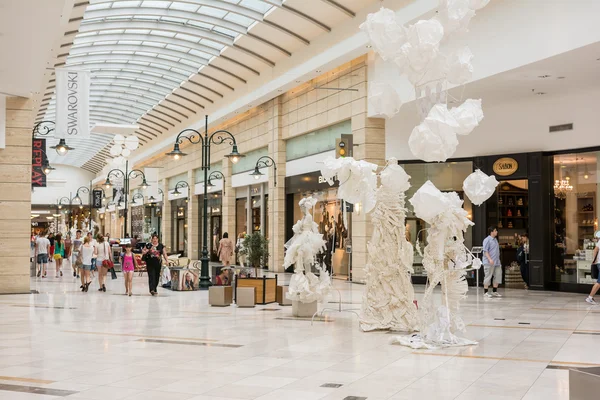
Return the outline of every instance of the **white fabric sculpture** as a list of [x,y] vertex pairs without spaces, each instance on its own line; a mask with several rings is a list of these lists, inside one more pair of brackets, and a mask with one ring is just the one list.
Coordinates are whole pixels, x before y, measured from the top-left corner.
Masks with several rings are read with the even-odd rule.
[[[457,332],[464,331],[464,324],[459,314],[460,302],[466,295],[468,288],[465,276],[469,266],[480,267],[480,262],[473,262],[474,258],[464,245],[464,232],[473,224],[467,217],[467,213],[462,207],[462,201],[455,192],[442,193],[431,182],[427,181],[409,201],[413,205],[416,216],[430,224],[423,260],[423,265],[427,273],[428,281],[420,309],[420,334],[395,338],[397,343],[415,348],[432,348],[469,345],[475,342],[455,336]],[[434,288],[441,283],[442,287],[442,305],[434,307],[432,296]]]
[[337,158],[330,157],[324,161],[324,165],[321,170],[321,174],[326,181],[332,186],[335,178],[339,181],[338,198],[353,204],[361,203],[365,213],[370,212],[375,205],[375,192],[377,185],[377,176],[375,173],[378,165],[362,160],[358,161],[351,157]]
[[384,115],[388,118],[393,117],[401,109],[402,102],[397,92],[390,84],[384,82],[374,81],[369,84],[368,101],[373,113],[377,115]]
[[360,29],[367,34],[374,48],[383,60],[394,60],[400,52],[401,47],[406,41],[405,28],[396,22],[396,16],[393,10],[382,8],[377,12],[368,15],[366,21],[360,25]]
[[441,23],[447,35],[457,32],[466,32],[471,19],[475,16],[475,10],[471,6],[471,0],[439,0],[439,8],[437,17]]
[[463,182],[463,190],[472,203],[479,206],[493,195],[499,183],[494,176],[488,176],[480,170],[478,169],[469,175]]
[[367,279],[367,288],[363,298],[360,326],[363,331],[386,329],[397,331],[415,331],[418,327],[417,308],[413,302],[415,298],[411,278],[413,271],[413,246],[406,240],[405,217],[406,213],[404,192],[410,187],[409,177],[395,158],[391,158],[381,174],[381,184],[376,193],[376,204],[371,216],[374,230],[368,246]]
[[314,222],[310,211],[315,205],[317,201],[314,197],[308,197],[301,200],[299,203],[303,216],[293,227],[294,235],[285,245],[287,250],[284,260],[284,268],[294,265],[295,267],[294,274],[290,281],[287,297],[291,300],[295,300],[305,303],[311,303],[315,301],[323,301],[328,294],[331,288],[331,282],[329,274],[325,268],[317,265],[316,267],[319,272],[319,277],[312,273],[311,267],[316,261],[316,255],[320,252],[325,250],[326,243],[323,239],[323,235],[318,232],[318,225]]
[[401,53],[394,58],[394,62],[413,84],[419,82],[425,75],[438,56],[440,42],[444,35],[444,30],[440,22],[434,19],[428,20],[421,20],[407,28],[407,42],[402,45],[401,49]]

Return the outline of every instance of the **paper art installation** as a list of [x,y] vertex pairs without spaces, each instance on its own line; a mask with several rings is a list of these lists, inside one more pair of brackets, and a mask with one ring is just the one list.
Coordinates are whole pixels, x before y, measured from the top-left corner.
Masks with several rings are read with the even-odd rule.
[[463,182],[463,189],[465,193],[474,205],[480,205],[493,195],[499,183],[494,176],[489,176],[478,169],[469,175]]
[[354,204],[361,203],[365,213],[370,212],[375,205],[375,191],[377,187],[377,177],[375,173],[378,165],[361,160],[358,161],[351,157],[337,158],[330,157],[324,161],[324,165],[321,170],[321,174],[326,181],[332,186],[335,178],[339,181],[339,185],[337,197],[347,202]]
[[386,167],[380,174],[381,185],[375,193],[376,203],[371,215],[374,230],[370,241],[367,246],[368,255],[367,268],[366,291],[363,297],[360,326],[363,331],[386,329],[398,331],[415,331],[418,327],[417,307],[413,302],[415,298],[411,278],[414,250],[410,242],[406,240],[405,218],[406,214],[405,201],[405,192],[410,186],[409,177],[395,158],[390,158]]
[[[428,281],[419,312],[419,334],[397,337],[394,342],[414,348],[433,348],[477,344],[475,342],[456,336],[457,332],[464,331],[465,325],[460,316],[460,301],[465,297],[468,290],[465,273],[471,268],[479,268],[481,264],[480,260],[475,258],[464,245],[464,232],[473,224],[467,217],[467,213],[462,207],[462,202],[456,192],[443,193],[436,188],[431,181],[427,181],[410,200],[416,216],[431,225],[427,230],[427,245],[424,250],[423,265],[427,273]],[[435,307],[433,299],[433,290],[439,283],[442,287],[442,304]]]
[[[294,274],[290,281],[287,295],[288,299],[308,303],[325,300],[331,289],[331,282],[330,277],[324,266],[316,265],[316,257],[318,253],[326,250],[326,243],[322,235],[318,231],[318,226],[313,220],[311,212],[317,201],[313,196],[302,199],[299,203],[303,216],[293,227],[294,236],[285,244],[286,252],[284,260],[284,269],[294,265]],[[314,264],[319,273],[318,277],[310,271]]]
[[[458,142],[456,136],[470,133],[483,117],[480,100],[477,108],[476,100],[471,100],[451,111],[460,126],[448,129],[452,124],[447,115],[440,115],[440,111],[432,109],[448,102],[448,85],[463,85],[473,78],[473,54],[467,46],[458,47],[452,40],[454,32],[465,32],[476,11],[486,6],[489,0],[439,0],[438,14],[430,19],[418,21],[406,27],[399,24],[393,11],[385,8],[367,16],[367,20],[360,27],[368,36],[378,55],[386,62],[393,62],[415,88],[415,98],[422,122],[411,132],[410,147],[414,156],[427,161],[444,161],[455,153]],[[381,83],[372,87],[369,93],[370,111],[389,118],[399,111],[401,102],[393,88],[388,88]],[[432,154],[431,147],[441,147]],[[470,116],[470,124],[462,119]],[[462,100],[454,99],[456,103]],[[430,114],[437,113],[437,117]]]
[[378,115],[384,115],[389,118],[393,117],[399,110],[402,104],[402,102],[397,92],[389,83],[374,81],[369,84],[369,91],[368,100],[373,112]]

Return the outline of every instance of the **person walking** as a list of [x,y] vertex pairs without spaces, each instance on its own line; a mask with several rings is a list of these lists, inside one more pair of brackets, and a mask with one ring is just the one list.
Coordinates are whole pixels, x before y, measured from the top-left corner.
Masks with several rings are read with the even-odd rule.
[[70,264],[72,249],[72,241],[71,237],[69,233],[67,233],[63,241],[64,245],[64,252],[63,263],[66,267]]
[[92,260],[96,253],[96,249],[91,245],[89,237],[86,236],[81,247],[81,251],[80,255],[82,263],[81,271],[80,272],[82,279],[82,284],[81,288],[82,292],[88,292],[89,286],[91,283],[90,273]]
[[[81,229],[76,231],[76,236],[72,243],[70,255],[71,264],[73,271],[73,277],[80,278],[77,263],[79,257],[79,253],[83,244],[82,233]],[[83,279],[82,284],[83,286]]]
[[594,249],[592,258],[593,260],[591,267],[592,271],[592,278],[595,278],[597,280],[594,284],[592,288],[590,293],[586,299],[586,302],[593,305],[599,304],[595,301],[594,297],[600,288],[600,275],[599,271],[600,267],[600,249],[598,246],[598,242]]
[[[97,244],[98,244],[91,231],[88,231],[86,235],[89,239],[91,245],[95,248],[97,248]],[[94,271],[98,270],[96,263],[96,259],[95,254],[92,260],[91,270],[90,274],[92,279],[95,277]]]
[[36,240],[35,247],[35,257],[36,261],[39,266],[39,269],[37,273],[37,277],[46,277],[46,271],[47,267],[50,248],[50,240],[41,233]]
[[125,247],[125,252],[122,256],[122,269],[125,279],[125,283],[126,295],[132,296],[132,281],[135,268],[137,265],[137,261],[133,253],[132,248],[133,248],[132,244],[127,244]]
[[156,296],[161,270],[161,266],[163,259],[167,264],[168,258],[164,245],[158,241],[158,235],[152,235],[151,242],[147,244],[143,251],[143,258],[146,263],[148,277],[149,291],[152,296]]
[[62,236],[60,233],[56,235],[55,240],[54,251],[55,269],[56,269],[55,278],[61,277],[64,276],[61,269],[62,265],[62,261],[65,255],[64,243],[62,240]]
[[[54,259],[55,245],[55,240],[54,233],[51,232],[48,236],[48,239],[50,243],[50,248],[48,254],[48,264],[50,264],[52,263]],[[46,274],[44,272],[44,278]]]
[[225,232],[222,238],[219,243],[219,248],[217,252],[217,255],[222,263],[224,267],[230,266],[234,247],[232,242],[229,238],[228,232]]
[[238,260],[240,263],[240,267],[243,268],[246,260],[246,257],[244,245],[245,235],[244,233],[240,233],[238,236],[237,242],[236,244],[235,251],[237,255]]
[[529,289],[529,249],[528,234],[522,234],[520,238],[521,243],[517,251],[517,261],[519,262],[521,275],[523,280],[525,284],[525,289]]
[[106,292],[106,276],[109,268],[104,261],[111,260],[110,246],[103,236],[98,235],[97,239],[96,250],[96,266],[98,270],[98,279],[99,287],[98,291]]
[[[488,237],[485,238],[483,242],[483,247],[484,287],[484,296],[487,298],[498,297],[502,297],[497,291],[499,283],[502,283],[502,269],[501,265],[499,244],[497,238],[496,239],[498,232],[496,226],[491,226],[488,230]],[[493,291],[491,294],[487,291],[492,282],[493,278]]]

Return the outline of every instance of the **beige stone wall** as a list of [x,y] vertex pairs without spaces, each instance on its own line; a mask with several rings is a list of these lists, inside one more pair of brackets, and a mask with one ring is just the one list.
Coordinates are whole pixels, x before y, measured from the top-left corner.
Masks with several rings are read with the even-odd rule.
[[[235,136],[240,152],[245,153],[268,146],[269,154],[276,161],[278,168],[277,174],[278,186],[274,186],[273,171],[270,169],[268,206],[269,210],[268,228],[271,245],[270,270],[281,271],[283,262],[283,245],[285,241],[285,210],[286,140],[350,119],[355,145],[355,157],[382,165],[385,161],[384,120],[367,118],[367,59],[363,56],[324,74],[211,129],[210,132],[219,129],[227,130]],[[201,145],[185,143],[180,148],[189,155],[176,162],[162,155],[149,159],[135,167],[152,166],[161,168],[160,179],[166,179],[201,167]],[[230,145],[222,144],[211,148],[211,164],[223,159],[222,171],[226,178],[226,193],[223,197],[222,212],[222,231],[235,232],[235,189],[231,187],[231,163],[223,157],[231,151]],[[371,232],[368,219],[363,215],[353,215],[354,276],[356,280],[364,280],[364,267],[366,263],[366,243]],[[170,214],[163,210],[163,228],[164,235],[170,235]],[[342,91],[338,88],[352,89]],[[197,226],[198,232],[202,226]]]
[[31,155],[33,115],[32,102],[27,98],[7,97],[6,102],[6,149],[0,149],[0,224],[2,228],[0,235],[0,293],[29,293],[30,259],[30,244],[31,221],[30,217],[31,205]]

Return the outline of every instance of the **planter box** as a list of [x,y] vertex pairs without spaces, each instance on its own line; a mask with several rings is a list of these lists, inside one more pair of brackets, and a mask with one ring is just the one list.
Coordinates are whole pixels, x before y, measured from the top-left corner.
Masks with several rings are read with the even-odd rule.
[[318,305],[316,301],[309,303],[303,303],[299,301],[294,300],[292,303],[292,313],[293,317],[307,318],[311,318],[316,313],[318,309]]
[[267,304],[276,302],[277,298],[277,275],[273,278],[268,278],[264,277],[260,278],[256,278],[252,277],[248,278],[236,278],[236,288],[247,287],[255,288],[255,296],[256,304]]

